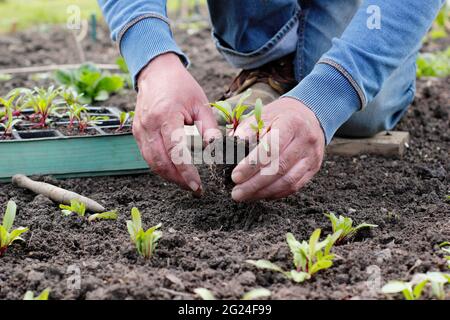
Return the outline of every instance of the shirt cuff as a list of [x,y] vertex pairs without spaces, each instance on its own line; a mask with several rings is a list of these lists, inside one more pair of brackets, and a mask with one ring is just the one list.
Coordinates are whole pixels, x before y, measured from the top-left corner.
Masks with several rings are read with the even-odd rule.
[[325,135],[326,143],[329,144],[338,128],[346,122],[354,112],[358,111],[362,107],[362,102],[356,90],[345,75],[339,71],[334,67],[326,63],[318,63],[311,73],[307,76],[295,87],[283,96],[297,99],[314,112],[320,123]]
[[188,59],[174,41],[170,27],[168,23],[161,19],[152,17],[143,19],[139,21],[126,30],[120,42],[120,48],[122,55],[127,63],[133,81],[133,85],[137,90],[137,78],[141,70],[145,67],[156,57],[165,53],[172,52],[178,55],[185,66],[189,65]]

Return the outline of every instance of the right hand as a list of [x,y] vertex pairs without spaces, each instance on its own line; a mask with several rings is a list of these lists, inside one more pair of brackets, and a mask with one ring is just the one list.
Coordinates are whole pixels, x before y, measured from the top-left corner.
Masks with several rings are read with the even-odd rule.
[[[133,133],[144,158],[154,172],[167,180],[177,184],[184,189],[191,190],[197,195],[201,195],[203,189],[198,171],[194,166],[190,157],[190,153],[187,149],[186,138],[184,134],[180,135],[175,140],[173,133],[184,129],[184,125],[193,125],[194,121],[201,124],[198,128],[206,144],[213,139],[221,136],[216,121],[205,94],[200,86],[185,68],[176,54],[172,53],[167,53],[154,58],[147,67],[143,69],[138,78],[138,86],[139,90],[133,125]],[[171,157],[172,153],[177,153],[181,150],[187,152],[190,161],[184,161],[180,164]]]

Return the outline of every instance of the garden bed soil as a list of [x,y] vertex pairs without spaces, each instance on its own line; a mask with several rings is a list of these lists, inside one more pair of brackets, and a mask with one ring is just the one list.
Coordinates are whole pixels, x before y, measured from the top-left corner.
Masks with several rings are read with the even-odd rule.
[[[120,215],[117,221],[103,221],[91,224],[80,224],[73,218],[63,216],[56,205],[45,198],[7,184],[0,186],[0,202],[4,208],[8,200],[16,200],[19,209],[15,225],[30,227],[23,243],[15,243],[0,260],[0,299],[21,299],[27,290],[40,291],[47,287],[51,288],[51,299],[169,299],[194,298],[193,289],[203,287],[211,289],[218,298],[237,299],[250,289],[264,287],[271,290],[273,299],[373,299],[386,298],[379,291],[381,285],[390,280],[398,279],[409,280],[413,273],[447,269],[437,244],[450,240],[450,204],[445,202],[445,195],[450,193],[449,131],[450,83],[448,79],[419,80],[416,100],[396,129],[410,131],[412,137],[409,149],[402,160],[363,155],[351,158],[326,155],[321,172],[299,193],[281,201],[237,204],[219,190],[214,182],[210,181],[208,167],[199,167],[206,194],[199,200],[151,173],[138,176],[91,178],[57,181],[50,177],[37,178],[94,198],[109,209],[119,209]],[[332,268],[319,273],[311,280],[303,284],[295,284],[274,273],[258,270],[244,263],[246,259],[268,259],[290,269],[291,256],[285,242],[285,234],[290,231],[299,239],[306,239],[317,227],[329,234],[331,225],[323,213],[329,210],[348,215],[358,222],[374,223],[380,226],[351,242],[337,247],[335,251],[339,256]],[[46,36],[31,32],[0,38],[1,67],[16,67],[22,65],[75,62],[62,31],[54,30]],[[179,32],[175,35],[192,60],[192,71],[212,99],[218,96],[234,73],[215,51],[206,31],[189,37]],[[163,237],[153,259],[147,261],[137,256],[127,234],[126,223],[133,205],[141,210],[145,228],[162,223]],[[97,62],[111,62],[117,53],[107,40],[102,40],[86,55]],[[2,84],[0,95],[14,87],[34,84],[26,77],[21,76]],[[133,107],[134,93],[113,96],[110,104]],[[10,41],[16,50],[5,50],[4,41]],[[48,46],[43,45],[42,36],[51,39]],[[78,287],[77,274],[82,280]]]

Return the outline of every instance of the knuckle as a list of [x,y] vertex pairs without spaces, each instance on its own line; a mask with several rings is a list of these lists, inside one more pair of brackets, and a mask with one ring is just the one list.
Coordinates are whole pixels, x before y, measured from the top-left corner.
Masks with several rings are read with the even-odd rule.
[[280,176],[284,176],[288,173],[289,169],[288,159],[280,159],[279,162],[279,166],[278,173]]
[[298,190],[297,186],[297,182],[298,182],[296,178],[295,177],[290,175],[287,175],[282,178],[284,182],[287,187],[287,191],[294,192],[295,192]]

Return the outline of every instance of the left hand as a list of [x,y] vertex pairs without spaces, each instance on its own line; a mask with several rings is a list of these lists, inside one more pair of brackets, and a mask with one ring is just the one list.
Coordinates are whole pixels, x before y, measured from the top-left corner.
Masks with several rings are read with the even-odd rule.
[[[263,108],[262,117],[265,124],[264,131],[260,138],[262,142],[243,160],[237,165],[231,177],[236,184],[232,192],[232,198],[238,202],[263,199],[272,200],[283,198],[295,193],[307,183],[320,169],[324,155],[325,139],[323,131],[318,120],[312,111],[302,103],[292,98],[281,98]],[[235,134],[242,138],[255,137],[255,133],[249,125],[256,122],[254,117],[249,117],[240,124]],[[272,155],[264,162],[258,154],[267,154],[267,147]],[[275,133],[279,135],[278,144],[272,137]],[[269,167],[274,169],[269,173]]]

